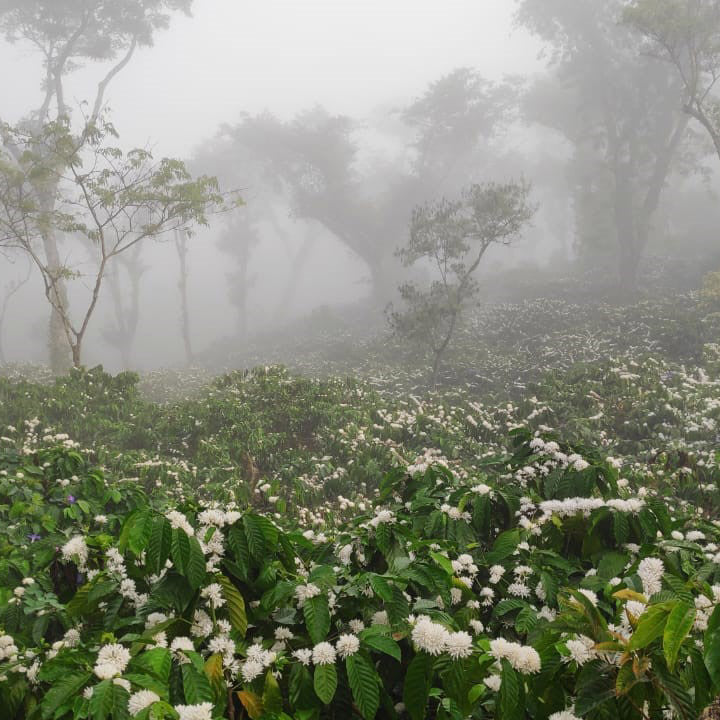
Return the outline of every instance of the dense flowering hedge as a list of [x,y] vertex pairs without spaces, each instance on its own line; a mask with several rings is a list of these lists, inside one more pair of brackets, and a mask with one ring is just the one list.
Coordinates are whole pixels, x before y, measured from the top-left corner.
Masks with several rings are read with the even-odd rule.
[[430,450],[408,465],[387,470],[372,502],[343,499],[354,513],[309,527],[231,502],[219,506],[192,493],[165,493],[161,484],[148,494],[137,480],[108,479],[66,436],[46,436],[0,452],[0,704],[7,719],[125,718],[191,720],[230,718],[498,718],[502,720],[596,718],[694,718],[720,691],[720,530],[698,505],[660,496],[635,471],[627,478],[622,463],[591,449],[570,447],[542,433],[519,428],[511,432],[508,452],[487,454],[470,473]]

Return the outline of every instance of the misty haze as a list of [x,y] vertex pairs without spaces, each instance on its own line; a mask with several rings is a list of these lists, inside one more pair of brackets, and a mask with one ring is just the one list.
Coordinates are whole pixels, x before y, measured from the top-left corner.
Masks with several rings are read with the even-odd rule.
[[10,720],[585,720],[711,720],[720,710],[720,0],[15,0],[0,0],[0,718]]

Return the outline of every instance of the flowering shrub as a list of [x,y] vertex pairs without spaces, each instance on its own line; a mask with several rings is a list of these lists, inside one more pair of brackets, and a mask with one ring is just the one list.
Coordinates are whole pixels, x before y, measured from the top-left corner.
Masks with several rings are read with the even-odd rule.
[[107,475],[70,437],[40,433],[32,422],[0,455],[0,703],[8,719],[125,718],[191,720],[230,718],[467,718],[533,719],[695,717],[720,691],[720,529],[701,505],[658,493],[656,480],[640,468],[587,447],[568,445],[545,431],[515,428],[472,463],[456,463],[434,450],[381,469],[377,492],[359,501],[349,484],[338,504],[352,505],[317,522],[313,508],[283,513],[248,507],[225,488],[222,506],[191,476],[145,490],[142,480]]

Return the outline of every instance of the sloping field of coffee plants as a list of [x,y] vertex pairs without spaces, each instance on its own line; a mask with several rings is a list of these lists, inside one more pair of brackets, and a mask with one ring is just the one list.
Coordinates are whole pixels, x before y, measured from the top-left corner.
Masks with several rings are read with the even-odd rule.
[[[124,719],[158,720],[484,718],[545,720],[695,718],[720,695],[720,472],[718,468],[720,351],[713,343],[687,341],[689,324],[658,311],[597,311],[596,344],[572,339],[572,309],[555,300],[534,317],[528,307],[507,309],[502,325],[515,327],[516,339],[502,355],[489,334],[482,353],[496,353],[495,372],[505,380],[482,389],[457,377],[438,391],[413,390],[414,374],[384,361],[354,377],[329,376],[307,356],[304,376],[274,365],[202,381],[177,373],[109,376],[99,368],[39,382],[15,374],[0,381],[0,713],[7,720]],[[543,366],[520,372],[531,355]]]

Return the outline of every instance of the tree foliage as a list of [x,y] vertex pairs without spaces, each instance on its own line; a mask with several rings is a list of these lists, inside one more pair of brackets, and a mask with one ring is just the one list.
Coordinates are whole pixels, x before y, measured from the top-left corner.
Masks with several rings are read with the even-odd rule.
[[658,59],[640,54],[640,38],[622,21],[626,0],[597,1],[591,0],[519,0],[517,20],[547,44],[551,73],[526,99],[526,116],[559,132],[570,143],[573,153],[569,171],[576,212],[576,232],[580,250],[604,250],[613,235],[620,288],[631,291],[636,287],[640,263],[652,233],[656,230],[654,223],[665,184],[688,150],[687,116],[682,112],[684,90],[681,84]]
[[[87,109],[83,109],[81,134],[92,131],[100,119],[110,82],[130,63],[137,47],[151,45],[154,33],[168,26],[171,13],[177,11],[189,12],[193,0],[120,0],[113,2],[97,0],[0,0],[0,31],[10,42],[23,42],[38,52],[45,70],[40,84],[44,94],[41,105],[30,112],[13,130],[0,118],[0,138],[5,152],[4,159],[22,164],[23,143],[16,144],[17,134],[26,135],[37,133],[39,145],[47,126],[69,121],[73,113],[65,97],[65,82],[68,75],[88,62],[110,62]],[[49,225],[42,237],[43,261],[55,277],[48,340],[51,367],[56,371],[66,369],[68,355],[65,349],[66,324],[56,307],[69,303],[57,238]],[[27,191],[35,195],[34,202],[52,211],[51,202],[57,191],[46,180],[34,186],[34,177],[29,177]]]
[[626,9],[624,17],[627,23],[641,32],[648,41],[645,51],[672,64],[685,91],[683,109],[703,127],[711,139],[720,159],[720,103],[715,92],[720,75],[720,3],[715,0],[633,0]]
[[[80,366],[82,343],[89,323],[96,306],[109,263],[149,238],[155,238],[196,224],[208,224],[208,214],[222,208],[223,202],[216,179],[205,176],[194,179],[181,161],[167,158],[155,160],[149,150],[137,149],[125,152],[109,143],[117,137],[112,125],[102,119],[96,124],[87,126],[80,136],[73,133],[68,122],[62,120],[44,125],[41,132],[22,132],[6,127],[19,160],[4,153],[0,155],[0,245],[26,253],[40,272],[48,301],[62,320],[64,332],[76,366]],[[95,268],[91,272],[91,298],[75,323],[67,300],[58,287],[60,282],[79,277],[78,269],[68,264],[58,266],[48,261],[42,250],[42,241],[49,231],[74,238],[93,250]],[[43,190],[43,203],[37,200],[37,188]]]
[[458,200],[443,199],[419,206],[413,211],[408,242],[398,253],[404,265],[409,266],[420,262],[429,264],[435,278],[428,288],[419,288],[415,282],[406,283],[399,289],[406,308],[400,311],[390,310],[389,320],[395,331],[425,346],[432,356],[432,385],[436,384],[442,358],[449,345],[462,312],[476,295],[478,288],[474,276],[484,255],[492,245],[508,245],[516,240],[535,212],[528,200],[530,187],[525,183],[498,184],[472,185],[465,189]]
[[412,207],[433,197],[441,187],[451,193],[477,178],[478,170],[491,154],[490,145],[511,118],[515,89],[512,85],[490,83],[473,70],[465,68],[454,71],[431,84],[423,95],[390,119],[398,126],[390,140],[397,149],[386,158],[377,153],[369,158],[362,145],[363,123],[347,116],[333,115],[320,106],[302,112],[288,122],[267,113],[242,118],[239,122],[226,128],[198,159],[204,168],[213,164],[221,178],[236,186],[253,186],[266,219],[272,219],[280,202],[289,207],[292,218],[325,229],[366,264],[375,298],[385,302],[391,294],[393,253],[405,231]]

